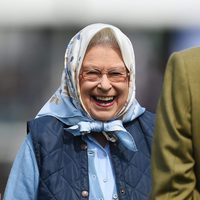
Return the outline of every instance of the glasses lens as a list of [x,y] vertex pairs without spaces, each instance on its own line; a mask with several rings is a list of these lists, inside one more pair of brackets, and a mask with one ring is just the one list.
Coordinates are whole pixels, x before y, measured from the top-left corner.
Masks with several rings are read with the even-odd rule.
[[84,79],[90,81],[98,81],[101,77],[101,72],[97,70],[89,70],[82,73]]
[[[116,71],[110,71],[106,73],[106,75],[109,80],[109,81],[114,82],[122,82],[126,80],[129,74],[125,71],[118,71],[114,70]],[[84,80],[95,82],[96,81],[100,81],[103,75],[104,74],[100,72],[102,71],[94,70],[87,70],[89,71],[84,71],[81,75]]]
[[113,82],[120,82],[125,81],[127,77],[127,73],[123,71],[112,71],[108,72],[107,76],[110,81]]

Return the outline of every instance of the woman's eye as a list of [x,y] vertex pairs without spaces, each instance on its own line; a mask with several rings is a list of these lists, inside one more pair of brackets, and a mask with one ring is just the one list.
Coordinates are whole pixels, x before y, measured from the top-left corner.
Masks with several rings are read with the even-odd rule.
[[99,72],[97,71],[88,71],[87,74],[89,75],[92,74],[90,75],[95,74],[99,74]]
[[86,72],[86,76],[92,76],[95,77],[93,76],[97,77],[98,75],[98,78],[101,74],[101,72],[97,70],[90,70],[92,71],[88,71]]
[[112,76],[121,76],[123,74],[119,72],[110,72],[112,73],[108,73]]

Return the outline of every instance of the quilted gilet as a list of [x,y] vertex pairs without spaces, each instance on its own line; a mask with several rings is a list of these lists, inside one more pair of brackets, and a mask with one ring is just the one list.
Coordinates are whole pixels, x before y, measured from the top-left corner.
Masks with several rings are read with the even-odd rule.
[[[89,196],[88,160],[87,155],[87,145],[80,136],[75,137],[64,130],[65,126],[62,122],[55,118],[50,116],[46,116],[32,120],[28,124],[28,130],[31,135],[40,175],[38,193],[38,200],[86,200]],[[111,157],[115,175],[118,194],[120,200],[148,200],[151,187],[150,158],[152,137],[154,121],[154,114],[146,111],[145,113],[133,121],[123,125],[132,135],[136,143],[138,150],[137,152],[130,151],[120,144],[116,143],[110,143]]]

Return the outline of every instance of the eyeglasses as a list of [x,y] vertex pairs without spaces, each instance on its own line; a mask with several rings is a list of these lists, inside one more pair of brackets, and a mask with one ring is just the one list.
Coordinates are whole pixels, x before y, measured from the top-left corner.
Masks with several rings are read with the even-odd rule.
[[86,70],[81,73],[80,74],[81,78],[85,80],[93,82],[97,82],[101,80],[103,75],[106,74],[107,77],[109,81],[114,82],[122,82],[126,81],[129,76],[129,73],[126,71],[118,69],[113,69],[106,72],[100,71],[102,70],[94,69],[88,69],[90,70]]

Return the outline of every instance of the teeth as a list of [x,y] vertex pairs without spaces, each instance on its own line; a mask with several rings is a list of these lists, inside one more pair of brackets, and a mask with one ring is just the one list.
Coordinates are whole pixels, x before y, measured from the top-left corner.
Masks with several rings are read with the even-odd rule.
[[114,99],[114,97],[96,97],[97,100],[106,101],[110,101]]

